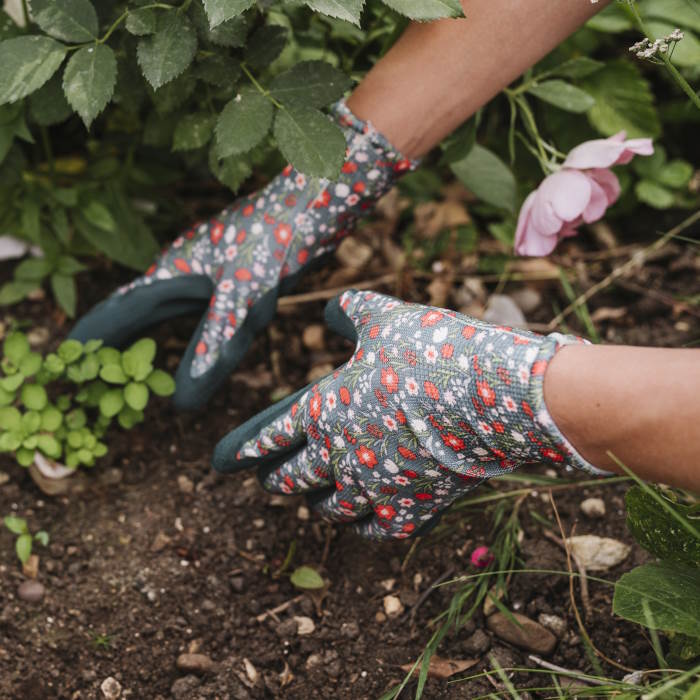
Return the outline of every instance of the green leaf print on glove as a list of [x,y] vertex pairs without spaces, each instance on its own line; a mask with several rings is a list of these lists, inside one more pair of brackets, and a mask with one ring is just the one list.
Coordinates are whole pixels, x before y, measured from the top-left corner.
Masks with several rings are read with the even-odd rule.
[[347,151],[339,182],[310,178],[289,166],[260,192],[244,197],[217,216],[191,228],[178,237],[145,274],[112,295],[79,321],[71,336],[82,341],[98,337],[111,345],[122,345],[154,323],[186,313],[204,313],[177,372],[174,402],[180,408],[197,408],[204,404],[244,355],[255,336],[273,318],[278,294],[289,292],[303,272],[336,247],[339,241],[352,230],[358,218],[369,212],[376,200],[389,190],[398,176],[415,168],[417,163],[403,157],[369,124],[356,118],[342,101],[333,106],[334,117],[345,135]]
[[314,494],[314,508],[329,520],[353,522],[359,534],[376,539],[405,538],[424,531],[454,500],[483,481],[528,463],[542,462],[558,467],[569,465],[600,473],[575,452],[553,423],[544,403],[542,384],[547,364],[561,346],[586,341],[557,333],[545,337],[529,332],[494,326],[448,310],[407,303],[377,293],[348,291],[328,304],[326,315],[329,326],[357,344],[352,358],[333,373],[261,413],[229,434],[217,446],[213,462],[215,470],[229,472],[256,466],[264,487],[274,492]]

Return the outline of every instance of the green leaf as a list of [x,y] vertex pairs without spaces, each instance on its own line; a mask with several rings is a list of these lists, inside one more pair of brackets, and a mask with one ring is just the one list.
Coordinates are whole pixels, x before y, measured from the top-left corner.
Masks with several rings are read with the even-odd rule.
[[184,116],[176,125],[173,140],[173,151],[179,151],[196,149],[205,146],[211,138],[217,118],[213,115],[203,112],[195,112]]
[[68,339],[60,344],[57,350],[58,355],[67,365],[75,361],[82,355],[84,348],[82,342],[72,339]]
[[316,109],[297,106],[290,106],[278,112],[274,123],[274,136],[283,155],[295,168],[307,176],[337,179],[345,157],[346,142],[343,133],[337,125],[329,120],[327,116]]
[[242,184],[252,173],[251,165],[246,156],[240,155],[228,157],[220,160],[216,154],[216,143],[209,149],[209,166],[211,171],[217,178],[221,182],[227,186],[235,193]]
[[673,23],[674,26],[689,28],[694,30],[700,32],[700,11],[695,0],[647,0],[639,6],[640,11],[644,17],[651,17],[661,19]]
[[0,104],[13,103],[36,91],[48,81],[62,63],[67,50],[65,46],[48,37],[31,35],[6,40],[0,43],[0,97]]
[[234,85],[237,81],[241,72],[240,63],[235,59],[229,56],[220,54],[213,55],[204,57],[198,61],[193,70],[196,77],[207,83],[220,87],[226,87]]
[[61,444],[54,436],[46,434],[38,435],[38,440],[37,445],[39,450],[46,456],[52,459],[60,459],[62,452]]
[[89,199],[81,209],[82,214],[86,220],[98,228],[108,232],[114,232],[117,227],[114,218],[108,208],[101,202],[95,199]]
[[[25,378],[23,373],[18,373],[10,376],[4,377],[0,380],[0,387],[6,391],[11,392],[16,391],[23,382]],[[28,357],[34,353],[30,353],[20,362],[20,367],[24,360]]]
[[193,19],[202,40],[220,46],[240,48],[245,44],[253,13],[247,13],[236,16],[220,24],[212,29],[209,25],[209,20],[201,2],[195,1],[192,6]]
[[664,187],[650,180],[643,179],[636,183],[635,188],[635,194],[640,201],[645,203],[654,208],[663,210],[673,206],[675,199],[673,193]]
[[22,518],[14,516],[5,516],[3,521],[7,529],[14,534],[19,535],[28,533],[28,529],[26,520]]
[[61,73],[57,73],[38,90],[29,96],[29,104],[31,119],[41,126],[51,126],[65,121],[73,112],[63,92]]
[[94,41],[98,35],[98,19],[94,8],[88,0],[31,0],[30,4],[34,21],[50,36],[71,43],[80,43]]
[[59,374],[64,371],[65,367],[64,361],[54,353],[50,353],[44,360],[44,368],[48,371],[53,374]]
[[28,294],[39,286],[39,285],[33,282],[24,282],[12,281],[4,284],[0,289],[0,305],[9,305],[14,304],[24,299]]
[[617,33],[626,31],[632,28],[632,24],[630,20],[616,3],[614,3],[606,8],[588,21],[585,27],[606,33]]
[[683,160],[676,159],[663,166],[657,173],[656,178],[658,182],[669,187],[676,189],[682,188],[686,186],[692,177],[694,170],[691,164]]
[[60,306],[70,318],[74,318],[76,313],[77,291],[75,280],[73,276],[56,273],[51,276],[51,286],[54,297]]
[[561,77],[573,79],[578,79],[586,77],[605,67],[605,63],[585,56],[580,56],[568,60],[557,67],[547,72],[548,75],[555,75]]
[[610,61],[606,68],[581,81],[581,87],[595,99],[596,103],[588,113],[589,122],[605,136],[611,136],[625,129],[629,138],[642,137],[656,137],[661,133],[661,127],[650,85],[642,75],[637,66],[627,61]]
[[264,96],[251,88],[246,88],[238,95],[228,102],[219,116],[215,129],[216,135],[216,148],[219,158],[224,158],[248,151],[259,142],[269,131],[273,115],[273,104]]
[[155,34],[141,39],[138,44],[137,53],[138,62],[147,81],[156,89],[172,80],[182,73],[189,65],[194,57],[197,46],[197,40],[195,31],[186,16],[175,11],[171,11],[159,17],[157,30]]
[[15,457],[17,461],[21,466],[26,467],[30,466],[34,460],[34,451],[23,448],[21,448],[16,451]]
[[364,4],[364,0],[306,0],[306,3],[312,10],[329,16],[348,21],[359,26],[361,14]]
[[0,9],[0,41],[17,36],[22,33],[22,31],[15,21],[4,9]]
[[[69,255],[63,255],[59,257],[56,266],[59,273],[66,275],[73,275],[87,269],[89,269],[73,257]],[[86,345],[86,351],[91,352],[94,350],[88,350]]]
[[463,11],[459,0],[383,0],[385,4],[401,14],[415,20],[424,21],[452,17],[463,17]]
[[22,433],[19,431],[13,431],[11,432],[7,432],[0,435],[0,451],[5,452],[11,452],[17,450],[20,446],[22,442]]
[[[679,523],[647,490],[639,486],[634,486],[624,495],[627,513],[627,526],[639,544],[660,559],[677,562],[684,565],[700,567],[700,539],[684,528]],[[677,515],[693,524],[688,518],[691,508],[670,501],[657,488],[657,493],[667,504],[668,508],[676,511]]]
[[0,429],[4,431],[18,431],[21,427],[21,414],[17,408],[10,406],[0,407]]
[[[616,583],[613,601],[613,612],[619,616],[650,628],[683,633],[700,638],[700,579],[697,568],[689,568],[665,562],[642,565],[623,575]],[[645,602],[649,615],[645,614]]]
[[15,545],[16,553],[22,564],[26,563],[31,555],[32,547],[32,536],[29,534],[22,534],[16,539]]
[[49,542],[49,535],[46,531],[43,530],[36,532],[34,536],[34,540],[38,542],[43,546],[47,546]]
[[138,382],[131,382],[124,388],[124,397],[126,402],[129,407],[136,411],[140,411],[144,409],[148,402],[149,394],[148,388],[144,383]]
[[326,62],[313,60],[297,63],[293,68],[275,77],[269,86],[270,92],[274,98],[288,105],[298,104],[313,107],[323,107],[339,99],[351,86],[351,81],[345,74]]
[[36,411],[41,411],[47,405],[48,399],[46,391],[42,386],[35,384],[28,384],[23,387],[21,393],[21,398],[22,402],[26,408]]
[[124,384],[128,381],[128,377],[124,372],[120,364],[105,364],[100,371],[100,377],[105,381],[112,384]]
[[528,90],[528,92],[543,101],[569,112],[578,113],[582,113],[586,112],[595,104],[595,100],[586,92],[564,81],[555,79],[542,82],[532,85]]
[[30,352],[30,347],[29,342],[25,334],[18,331],[14,331],[7,336],[3,344],[3,350],[4,356],[10,360],[14,364],[18,366],[23,358]]
[[100,412],[106,417],[110,418],[118,414],[124,406],[124,397],[121,389],[111,389],[102,396],[99,403]]
[[139,8],[129,11],[126,21],[125,26],[128,32],[137,36],[143,36],[155,33],[157,26],[157,16],[154,8]]
[[133,357],[144,363],[152,363],[155,358],[157,347],[155,341],[150,338],[142,338],[130,346],[123,354],[123,358],[129,357]]
[[71,106],[79,115],[88,129],[96,117],[105,107],[111,99],[113,94],[117,76],[117,63],[113,50],[104,43],[79,49],[69,60],[64,71],[63,86],[66,97]]
[[45,258],[31,258],[21,262],[15,269],[15,274],[16,278],[22,281],[31,281],[36,282],[41,280],[49,274],[53,268],[53,262]]
[[117,349],[106,346],[100,348],[97,352],[98,359],[103,366],[115,364],[120,366],[121,360],[121,353]]
[[514,213],[515,209],[516,189],[515,179],[511,171],[500,158],[486,148],[476,144],[465,159],[450,163],[450,168],[464,185],[480,199],[488,203]]
[[210,28],[214,28],[226,21],[238,16],[246,10],[254,5],[255,0],[204,0],[204,6],[209,22]]
[[125,429],[130,429],[137,424],[143,419],[143,413],[139,411],[136,411],[128,406],[125,406],[119,414],[118,417],[118,421],[120,426]]
[[261,27],[254,32],[248,40],[246,47],[245,58],[245,63],[252,68],[263,69],[270,65],[280,54],[284,48],[287,42],[289,33],[286,27],[278,25],[269,25]]
[[325,585],[323,580],[316,570],[308,566],[300,566],[291,574],[290,581],[295,587],[304,590],[313,590],[323,588]]
[[[20,375],[15,375],[11,378],[16,381],[16,377],[23,375],[25,377],[29,377],[34,375],[41,369],[42,363],[42,357],[39,353],[33,352],[29,352],[22,360],[19,365],[19,369]],[[7,389],[7,385],[3,387]]]
[[41,429],[48,432],[53,432],[59,429],[63,421],[63,414],[56,408],[52,406],[48,406],[42,411],[41,418]]
[[154,370],[147,378],[146,382],[151,391],[158,396],[165,397],[172,395],[175,390],[175,383],[173,378],[165,372],[161,370]]
[[85,426],[87,422],[87,417],[83,409],[78,408],[68,413],[65,418],[66,426],[72,430],[77,430]]

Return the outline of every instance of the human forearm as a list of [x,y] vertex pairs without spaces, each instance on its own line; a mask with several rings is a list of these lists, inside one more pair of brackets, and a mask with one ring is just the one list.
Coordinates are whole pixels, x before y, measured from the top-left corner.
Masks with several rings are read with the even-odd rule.
[[614,346],[567,346],[559,351],[549,364],[544,381],[544,398],[548,409],[558,427],[580,454],[597,467],[619,472],[621,468],[607,455],[608,451],[643,479],[700,490],[700,362],[700,351]]
[[515,79],[554,48],[592,16],[608,4],[609,0],[593,4],[587,0],[568,0],[556,2],[549,0],[463,0],[466,19],[451,19],[411,25],[390,51],[370,72],[348,100],[348,105],[359,118],[371,121],[401,152],[410,157],[420,157],[426,153]]

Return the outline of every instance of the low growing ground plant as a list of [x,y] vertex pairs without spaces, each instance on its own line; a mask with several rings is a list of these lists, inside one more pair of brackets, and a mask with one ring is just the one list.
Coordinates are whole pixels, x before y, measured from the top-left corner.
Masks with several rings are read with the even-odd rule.
[[44,530],[40,530],[33,534],[30,532],[26,519],[15,516],[6,516],[3,520],[5,527],[12,533],[17,536],[15,542],[15,550],[18,558],[23,565],[29,560],[32,553],[33,543],[36,542],[43,546],[47,546],[49,542],[49,534]]
[[144,411],[151,395],[168,396],[174,392],[175,382],[169,374],[153,366],[156,350],[156,342],[149,338],[140,339],[123,352],[102,345],[102,341],[94,340],[84,344],[75,340],[66,340],[53,352],[44,357],[32,350],[25,334],[15,330],[4,340],[0,382],[0,452],[11,453],[21,466],[30,466],[38,454],[55,461],[61,461],[69,468],[90,467],[109,450],[104,439],[107,430],[115,419],[122,428],[129,429],[144,419]]

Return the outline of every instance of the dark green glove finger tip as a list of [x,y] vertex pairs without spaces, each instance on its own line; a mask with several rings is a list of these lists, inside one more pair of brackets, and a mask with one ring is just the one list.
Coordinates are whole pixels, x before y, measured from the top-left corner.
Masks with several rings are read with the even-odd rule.
[[[342,292],[328,301],[325,308],[324,315],[327,326],[332,330],[353,343],[357,341],[357,331],[352,320],[347,315],[341,304],[341,297],[346,292]],[[355,293],[355,290],[349,288],[348,292]]]

